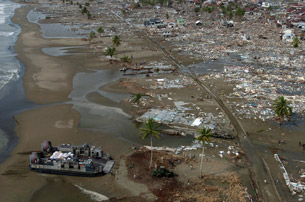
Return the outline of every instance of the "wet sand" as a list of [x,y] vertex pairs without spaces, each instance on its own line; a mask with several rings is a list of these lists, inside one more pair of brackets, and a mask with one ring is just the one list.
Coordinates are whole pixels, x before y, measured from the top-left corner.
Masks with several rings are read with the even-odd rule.
[[[77,127],[80,119],[79,113],[70,105],[63,102],[69,100],[68,96],[72,89],[72,80],[77,70],[79,70],[84,63],[91,61],[92,65],[96,65],[100,64],[99,58],[92,59],[91,55],[84,57],[74,57],[74,61],[68,58],[72,56],[54,57],[47,55],[42,52],[42,48],[53,46],[68,46],[88,44],[88,42],[84,42],[79,39],[45,39],[41,37],[38,24],[29,23],[26,18],[26,14],[30,11],[31,7],[25,7],[17,10],[16,11],[12,21],[22,27],[22,33],[20,34],[15,47],[15,51],[18,55],[18,59],[25,65],[24,86],[27,99],[38,104],[45,104],[36,108],[27,110],[17,115],[16,119],[18,123],[16,127],[16,131],[18,136],[18,143],[8,159],[1,164],[0,171],[0,201],[49,201],[47,194],[52,197],[57,193],[62,193],[62,184],[64,184],[64,190],[69,191],[69,196],[66,196],[65,201],[90,201],[87,195],[82,194],[74,185],[75,184],[89,190],[98,192],[109,197],[121,197],[133,194],[127,189],[121,188],[120,181],[115,181],[114,177],[110,175],[103,176],[102,178],[83,178],[40,174],[29,171],[28,166],[29,155],[31,151],[39,151],[41,142],[47,139],[52,139],[53,144],[70,143],[77,145],[86,143],[97,145],[103,145],[104,149],[119,161],[120,154],[129,152],[130,143],[116,140],[120,137],[114,135],[110,136],[101,132],[78,129]],[[56,196],[54,200],[62,200]]]

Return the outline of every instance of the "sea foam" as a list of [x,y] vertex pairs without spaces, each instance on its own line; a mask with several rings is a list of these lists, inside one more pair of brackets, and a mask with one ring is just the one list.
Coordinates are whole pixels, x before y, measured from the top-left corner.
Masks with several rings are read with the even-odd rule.
[[15,9],[19,7],[19,4],[17,4],[8,0],[1,0],[0,3],[0,74],[0,95],[1,93],[1,89],[7,84],[11,81],[19,78],[20,68],[20,64],[15,57],[16,55],[13,50],[13,47],[16,41],[17,37],[20,32],[20,28],[16,25],[11,22],[10,19],[14,14]]
[[[0,99],[2,99],[5,94],[3,88],[10,82],[18,79],[19,77],[21,67],[19,61],[15,58],[16,55],[13,48],[20,30],[19,26],[12,23],[10,19],[14,14],[15,9],[19,7],[19,4],[17,4],[8,0],[0,0]],[[0,152],[4,150],[8,143],[8,139],[7,135],[4,131],[0,129]]]

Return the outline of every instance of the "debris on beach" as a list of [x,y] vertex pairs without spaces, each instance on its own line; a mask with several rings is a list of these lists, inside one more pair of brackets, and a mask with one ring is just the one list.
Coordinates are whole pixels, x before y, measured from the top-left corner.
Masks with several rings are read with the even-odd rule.
[[288,173],[285,167],[278,154],[274,154],[274,158],[279,162],[280,166],[281,169],[283,173],[283,177],[288,188],[292,195],[296,195],[296,193],[300,193],[304,191],[305,191],[305,180],[304,182],[305,175],[305,171],[303,168],[300,173],[300,178],[301,179],[292,181],[289,177]]

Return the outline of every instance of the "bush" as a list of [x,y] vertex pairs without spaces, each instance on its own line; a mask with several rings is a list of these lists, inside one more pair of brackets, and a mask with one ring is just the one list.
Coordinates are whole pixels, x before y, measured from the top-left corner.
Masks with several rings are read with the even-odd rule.
[[172,177],[174,177],[174,173],[164,168],[161,168],[154,170],[152,174],[154,176],[160,178],[165,177],[169,177],[167,178]]
[[194,10],[197,14],[200,10],[200,7],[195,7]]

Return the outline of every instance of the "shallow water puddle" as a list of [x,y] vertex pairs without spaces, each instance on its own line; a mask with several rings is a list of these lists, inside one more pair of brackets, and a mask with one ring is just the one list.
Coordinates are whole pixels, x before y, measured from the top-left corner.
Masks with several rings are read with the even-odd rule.
[[[114,103],[114,106],[123,99],[131,95],[125,94],[113,93],[99,90],[100,87],[123,78],[122,72],[115,70],[101,70],[93,73],[80,73],[76,74],[73,80],[73,84],[74,88],[69,97],[71,98],[75,109],[77,109],[81,115],[79,126],[81,128],[100,130],[107,134],[116,135],[121,139],[136,144],[150,144],[149,140],[143,140],[139,134],[139,130],[134,122],[129,115],[119,108],[111,106],[105,106],[91,102],[87,99],[87,95],[91,93],[98,93],[102,96],[106,97]],[[167,146],[176,147],[182,145],[189,145],[192,141],[194,137],[182,137],[163,135],[161,139],[154,139],[154,146]]]

